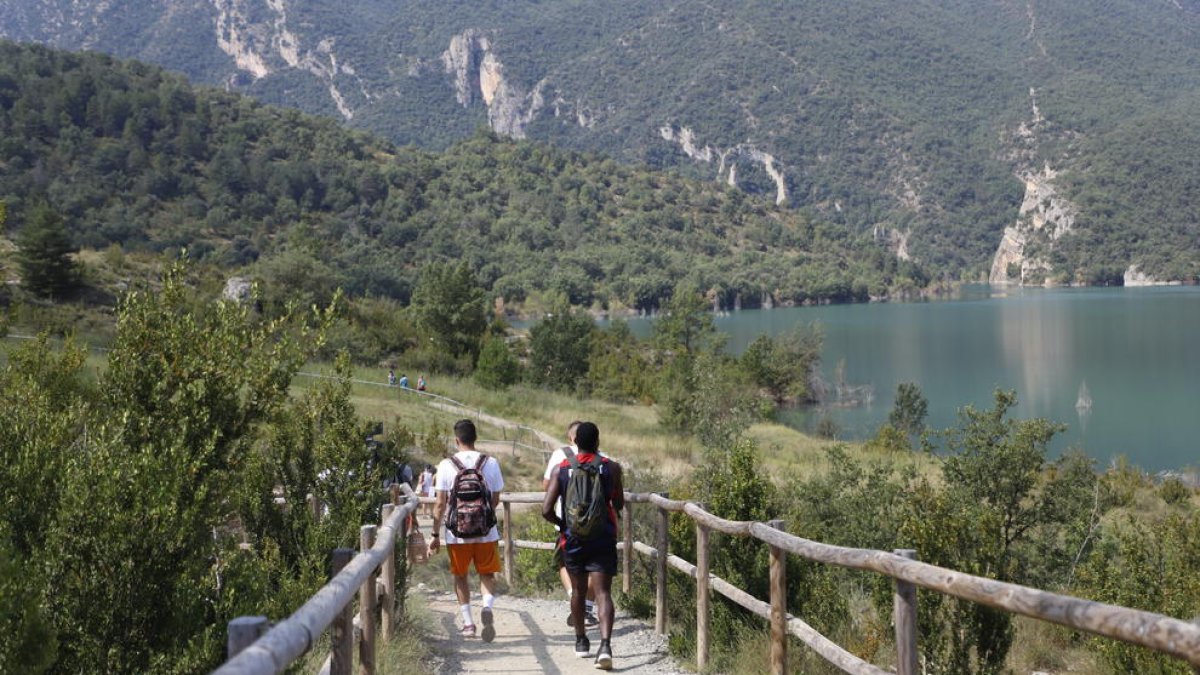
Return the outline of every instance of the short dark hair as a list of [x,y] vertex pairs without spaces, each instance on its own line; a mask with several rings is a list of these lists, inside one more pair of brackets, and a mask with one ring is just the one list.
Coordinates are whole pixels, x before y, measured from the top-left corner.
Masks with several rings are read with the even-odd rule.
[[454,432],[456,439],[465,445],[469,446],[473,446],[477,439],[477,432],[474,423],[468,419],[463,419],[456,422],[454,426]]
[[597,452],[599,441],[599,432],[597,426],[591,422],[581,422],[576,430],[576,434],[575,438],[576,444],[580,451],[585,452]]

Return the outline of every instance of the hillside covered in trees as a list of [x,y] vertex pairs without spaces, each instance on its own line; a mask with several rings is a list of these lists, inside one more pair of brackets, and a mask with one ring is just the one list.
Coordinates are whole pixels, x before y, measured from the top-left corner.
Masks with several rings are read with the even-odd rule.
[[187,247],[190,257],[323,298],[340,286],[353,296],[374,295],[408,302],[420,265],[440,261],[467,261],[486,289],[508,303],[562,297],[579,306],[654,310],[666,299],[678,278],[691,277],[716,306],[863,300],[896,289],[914,290],[929,283],[920,267],[898,261],[870,238],[850,236],[845,229],[717,185],[619,164],[610,159],[477,133],[439,154],[393,144],[299,112],[261,105],[243,96],[189,86],[185,79],[155,67],[96,54],[74,54],[0,43],[0,199],[8,204],[8,230],[15,236],[40,205],[47,205],[62,218],[75,246],[98,249],[169,251]]
[[[1200,127],[1192,114],[1200,94],[1200,6],[1193,0],[1162,2],[1124,0],[897,3],[880,0],[747,0],[739,2],[672,0],[453,2],[362,2],[338,7],[295,0],[173,0],[118,9],[98,0],[43,0],[0,6],[0,36],[75,49],[88,48],[159,63],[205,83],[226,86],[262,99],[336,117],[394,140],[437,149],[450,147],[483,123],[504,136],[534,139],[739,186],[891,244],[891,249],[943,274],[1035,283],[1114,283],[1134,266],[1157,279],[1195,280],[1200,275],[1199,186],[1194,161]],[[1008,227],[1019,229],[1017,256],[994,263]]]

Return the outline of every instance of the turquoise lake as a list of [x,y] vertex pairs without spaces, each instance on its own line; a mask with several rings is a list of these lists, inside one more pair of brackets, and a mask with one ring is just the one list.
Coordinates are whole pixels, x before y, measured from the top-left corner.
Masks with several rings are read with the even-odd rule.
[[[729,336],[728,348],[738,354],[759,334],[780,335],[798,324],[819,323],[824,335],[822,372],[832,382],[841,362],[846,384],[871,386],[874,400],[861,406],[782,411],[781,421],[810,431],[822,415],[829,415],[839,427],[839,437],[858,440],[871,436],[889,414],[898,383],[917,382],[929,402],[928,424],[939,429],[954,425],[961,405],[991,408],[995,388],[1014,389],[1018,394],[1017,418],[1042,417],[1068,425],[1052,447],[1056,453],[1073,446],[1083,449],[1103,467],[1121,454],[1145,470],[1156,471],[1198,466],[1200,457],[1200,287],[1175,287],[1092,289],[1003,289],[967,286],[960,299],[927,302],[866,304],[740,311],[715,318],[718,328]],[[634,332],[645,334],[649,329],[649,319],[630,320]],[[1078,407],[1081,388],[1090,393],[1091,408]]]

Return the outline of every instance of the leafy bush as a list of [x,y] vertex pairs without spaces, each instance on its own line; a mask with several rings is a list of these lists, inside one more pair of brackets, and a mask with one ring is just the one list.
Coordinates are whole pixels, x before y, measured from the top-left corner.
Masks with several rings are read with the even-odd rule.
[[512,354],[503,338],[495,337],[486,340],[481,350],[474,375],[475,380],[482,386],[489,389],[498,390],[506,389],[520,380],[520,364]]

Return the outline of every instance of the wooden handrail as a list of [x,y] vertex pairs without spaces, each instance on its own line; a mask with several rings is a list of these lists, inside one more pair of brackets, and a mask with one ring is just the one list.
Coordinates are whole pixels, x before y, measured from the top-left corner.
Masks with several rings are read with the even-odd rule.
[[[1147,611],[1106,604],[978,576],[921,562],[892,552],[829,545],[793,535],[760,522],[726,520],[710,513],[694,502],[673,500],[655,493],[625,493],[627,504],[650,504],[665,512],[682,513],[703,527],[733,536],[752,537],[774,548],[816,562],[882,574],[904,584],[910,584],[972,602],[1152,649],[1200,666],[1200,625]],[[787,615],[787,630],[844,672],[877,675],[887,672],[856,658],[794,616]],[[708,587],[761,617],[770,618],[770,603],[758,599],[710,574]],[[545,493],[502,493],[502,503],[541,503]],[[695,579],[696,566],[668,553],[665,563]],[[632,550],[658,559],[658,548],[633,540]],[[514,548],[554,548],[544,543],[512,540]],[[665,610],[656,623],[665,632]],[[912,645],[899,646],[904,658],[913,658],[904,651]]]
[[[240,651],[214,671],[214,675],[259,675],[280,673],[309,649],[316,640],[353,601],[355,596],[370,579],[369,596],[374,585],[373,575],[383,566],[387,558],[395,555],[396,537],[404,533],[406,520],[417,508],[418,501],[408,484],[400,484],[399,489],[407,498],[406,503],[390,509],[381,527],[376,529],[373,545],[360,552],[302,606],[251,644]],[[387,594],[392,597],[394,589]]]

